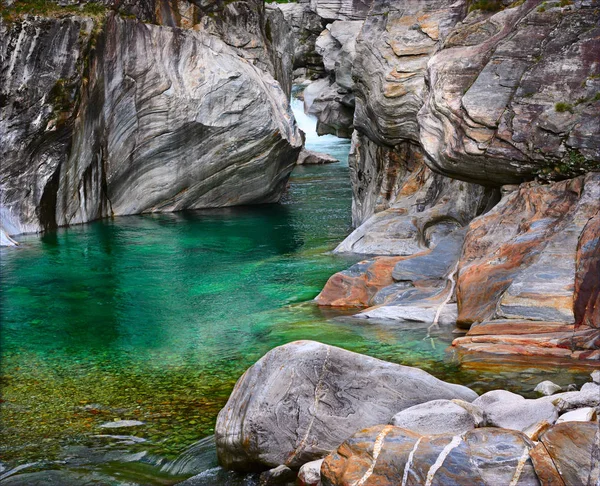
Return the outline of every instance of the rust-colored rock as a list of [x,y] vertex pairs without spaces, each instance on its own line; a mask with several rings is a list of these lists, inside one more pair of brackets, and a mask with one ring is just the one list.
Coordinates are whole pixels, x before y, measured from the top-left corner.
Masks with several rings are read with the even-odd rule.
[[381,289],[393,284],[392,271],[396,263],[406,257],[378,257],[371,260],[362,261],[343,271],[336,273],[330,278],[322,291],[315,300],[320,305],[343,307],[365,307],[369,305],[373,296]]
[[577,178],[548,185],[528,183],[507,194],[494,209],[471,223],[464,244],[457,283],[458,323],[460,327],[471,328],[467,335],[454,341],[460,352],[551,356],[584,359],[600,359],[600,173],[592,173]]
[[413,432],[390,425],[380,425],[360,431],[346,441],[334,452],[327,456],[322,466],[321,473],[323,485],[393,486],[404,484],[413,486],[426,484],[435,485],[493,486],[513,484],[522,486],[539,484],[527,452],[534,446],[525,435],[516,431],[494,428],[475,429],[460,435],[421,436]]
[[595,485],[600,484],[600,425],[596,422],[564,422],[554,426],[541,436],[539,444],[530,454],[537,474],[544,485]]

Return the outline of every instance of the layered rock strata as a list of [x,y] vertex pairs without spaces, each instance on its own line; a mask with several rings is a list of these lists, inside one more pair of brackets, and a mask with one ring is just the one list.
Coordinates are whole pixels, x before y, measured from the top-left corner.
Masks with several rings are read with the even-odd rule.
[[334,347],[310,341],[300,341],[275,348],[244,373],[237,383],[228,402],[219,414],[215,430],[218,456],[221,464],[228,468],[246,470],[284,465],[296,469],[305,463],[324,457],[356,430],[389,421],[395,414],[405,408],[435,398],[473,400],[477,395],[466,387],[443,382],[421,370],[389,363]]
[[61,19],[30,18],[3,27],[3,57],[8,60],[1,77],[3,104],[1,108],[2,168],[1,214],[4,231],[10,235],[88,221],[105,216],[278,201],[303,143],[289,108],[287,95],[270,75],[258,69],[214,35],[150,25],[109,14],[106,21],[72,17]]
[[459,309],[458,325],[471,328],[466,337],[457,339],[454,344],[465,351],[482,351],[494,353],[541,354],[594,358],[599,358],[600,324],[598,317],[598,282],[600,259],[597,228],[600,215],[600,173],[590,173],[585,176],[549,185],[525,184],[507,194],[493,210],[472,222],[467,233],[459,268],[457,284],[457,297]]

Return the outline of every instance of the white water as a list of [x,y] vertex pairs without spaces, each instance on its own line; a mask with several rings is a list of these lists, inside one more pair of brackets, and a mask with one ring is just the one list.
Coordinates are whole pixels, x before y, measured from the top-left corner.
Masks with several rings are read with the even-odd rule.
[[304,113],[304,102],[292,96],[291,101],[291,106],[294,116],[299,127],[306,135],[305,147],[309,150],[331,154],[340,160],[344,162],[346,161],[350,143],[350,139],[343,139],[333,135],[328,135],[318,136],[316,131],[317,121],[316,117]]

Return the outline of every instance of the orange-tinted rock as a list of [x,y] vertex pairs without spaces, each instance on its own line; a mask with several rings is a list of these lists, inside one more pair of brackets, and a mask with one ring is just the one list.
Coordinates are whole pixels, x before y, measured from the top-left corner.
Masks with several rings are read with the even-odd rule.
[[589,173],[584,176],[550,185],[524,184],[504,197],[493,210],[472,222],[467,233],[459,266],[457,298],[459,308],[458,325],[471,328],[467,335],[453,342],[462,352],[570,357],[580,359],[600,359],[600,173]]
[[595,485],[600,484],[600,425],[596,422],[564,422],[554,426],[541,436],[539,445],[531,455],[535,469],[544,485],[563,485],[556,477],[557,472],[565,485]]
[[414,486],[426,484],[437,485],[491,486],[513,484],[521,486],[539,484],[527,453],[534,444],[521,432],[495,428],[474,429],[461,435],[422,436],[398,427],[378,425],[358,432],[325,459],[321,471],[323,485],[397,486],[402,484]]
[[360,262],[346,270],[335,274],[330,278],[322,291],[315,299],[319,305],[336,306],[354,306],[365,307],[369,305],[372,297],[380,290],[385,287],[393,284],[392,273],[394,267],[397,262],[406,257],[380,257]]

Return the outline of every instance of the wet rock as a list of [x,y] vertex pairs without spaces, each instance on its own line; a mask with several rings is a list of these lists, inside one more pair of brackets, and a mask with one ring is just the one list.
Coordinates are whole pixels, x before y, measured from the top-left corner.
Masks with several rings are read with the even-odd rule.
[[421,435],[437,435],[450,434],[454,435],[461,434],[476,427],[475,418],[464,408],[457,404],[449,400],[435,400],[408,408],[394,415],[390,424],[414,432]]
[[301,466],[299,470],[298,476],[299,486],[321,486],[321,467],[324,460],[320,459],[321,460],[312,461]]
[[275,348],[248,370],[237,383],[227,404],[218,415],[215,435],[220,463],[229,469],[248,470],[258,467],[272,467],[283,464],[294,469],[307,462],[322,458],[356,430],[389,421],[393,415],[406,408],[433,399],[454,399],[473,400],[477,395],[466,387],[445,383],[418,369],[392,364],[330,346],[310,341],[300,341]]
[[598,445],[600,441],[600,429],[597,423],[585,422],[566,422],[555,425],[540,437],[540,442],[532,452],[531,456],[536,472],[543,484],[588,485],[597,484],[600,480],[600,450]]
[[[594,95],[600,89],[599,66],[585,62],[590,52],[599,50],[597,15],[587,4],[534,8],[540,2],[530,2],[503,10],[493,15],[470,15],[446,37],[443,48],[430,59],[427,68],[430,90],[425,103],[419,114],[420,141],[428,156],[427,161],[433,169],[448,176],[486,184],[513,184],[532,178],[535,174],[550,173],[559,165],[575,162],[566,172],[572,178],[600,163],[600,124],[596,115],[600,101]],[[565,173],[558,169],[557,177],[564,178]]]
[[5,232],[4,229],[0,228],[0,246],[4,246],[11,247],[18,246],[18,243]]
[[296,473],[286,466],[281,465],[277,467],[264,472],[260,475],[259,484],[260,486],[283,485],[291,483],[294,483],[296,477]]
[[99,426],[101,428],[122,428],[139,426],[144,425],[144,422],[139,421],[135,420],[118,420],[116,421],[104,423]]
[[317,165],[334,163],[339,162],[336,158],[328,154],[303,149],[298,156],[297,165]]
[[600,385],[600,370],[596,370],[590,374],[594,383]]
[[596,409],[591,407],[587,407],[578,409],[565,413],[559,417],[556,423],[569,422],[575,421],[576,422],[584,422],[595,421],[597,414]]
[[534,391],[546,396],[553,395],[562,389],[560,386],[548,380],[542,382],[541,382],[535,387]]
[[325,458],[322,469],[322,485],[352,484],[371,485],[430,484],[482,485],[490,486],[504,484],[535,485],[539,483],[527,454],[533,445],[529,439],[519,432],[492,428],[475,429],[460,435],[423,436],[398,427],[379,425],[359,432],[346,441],[334,452]]

